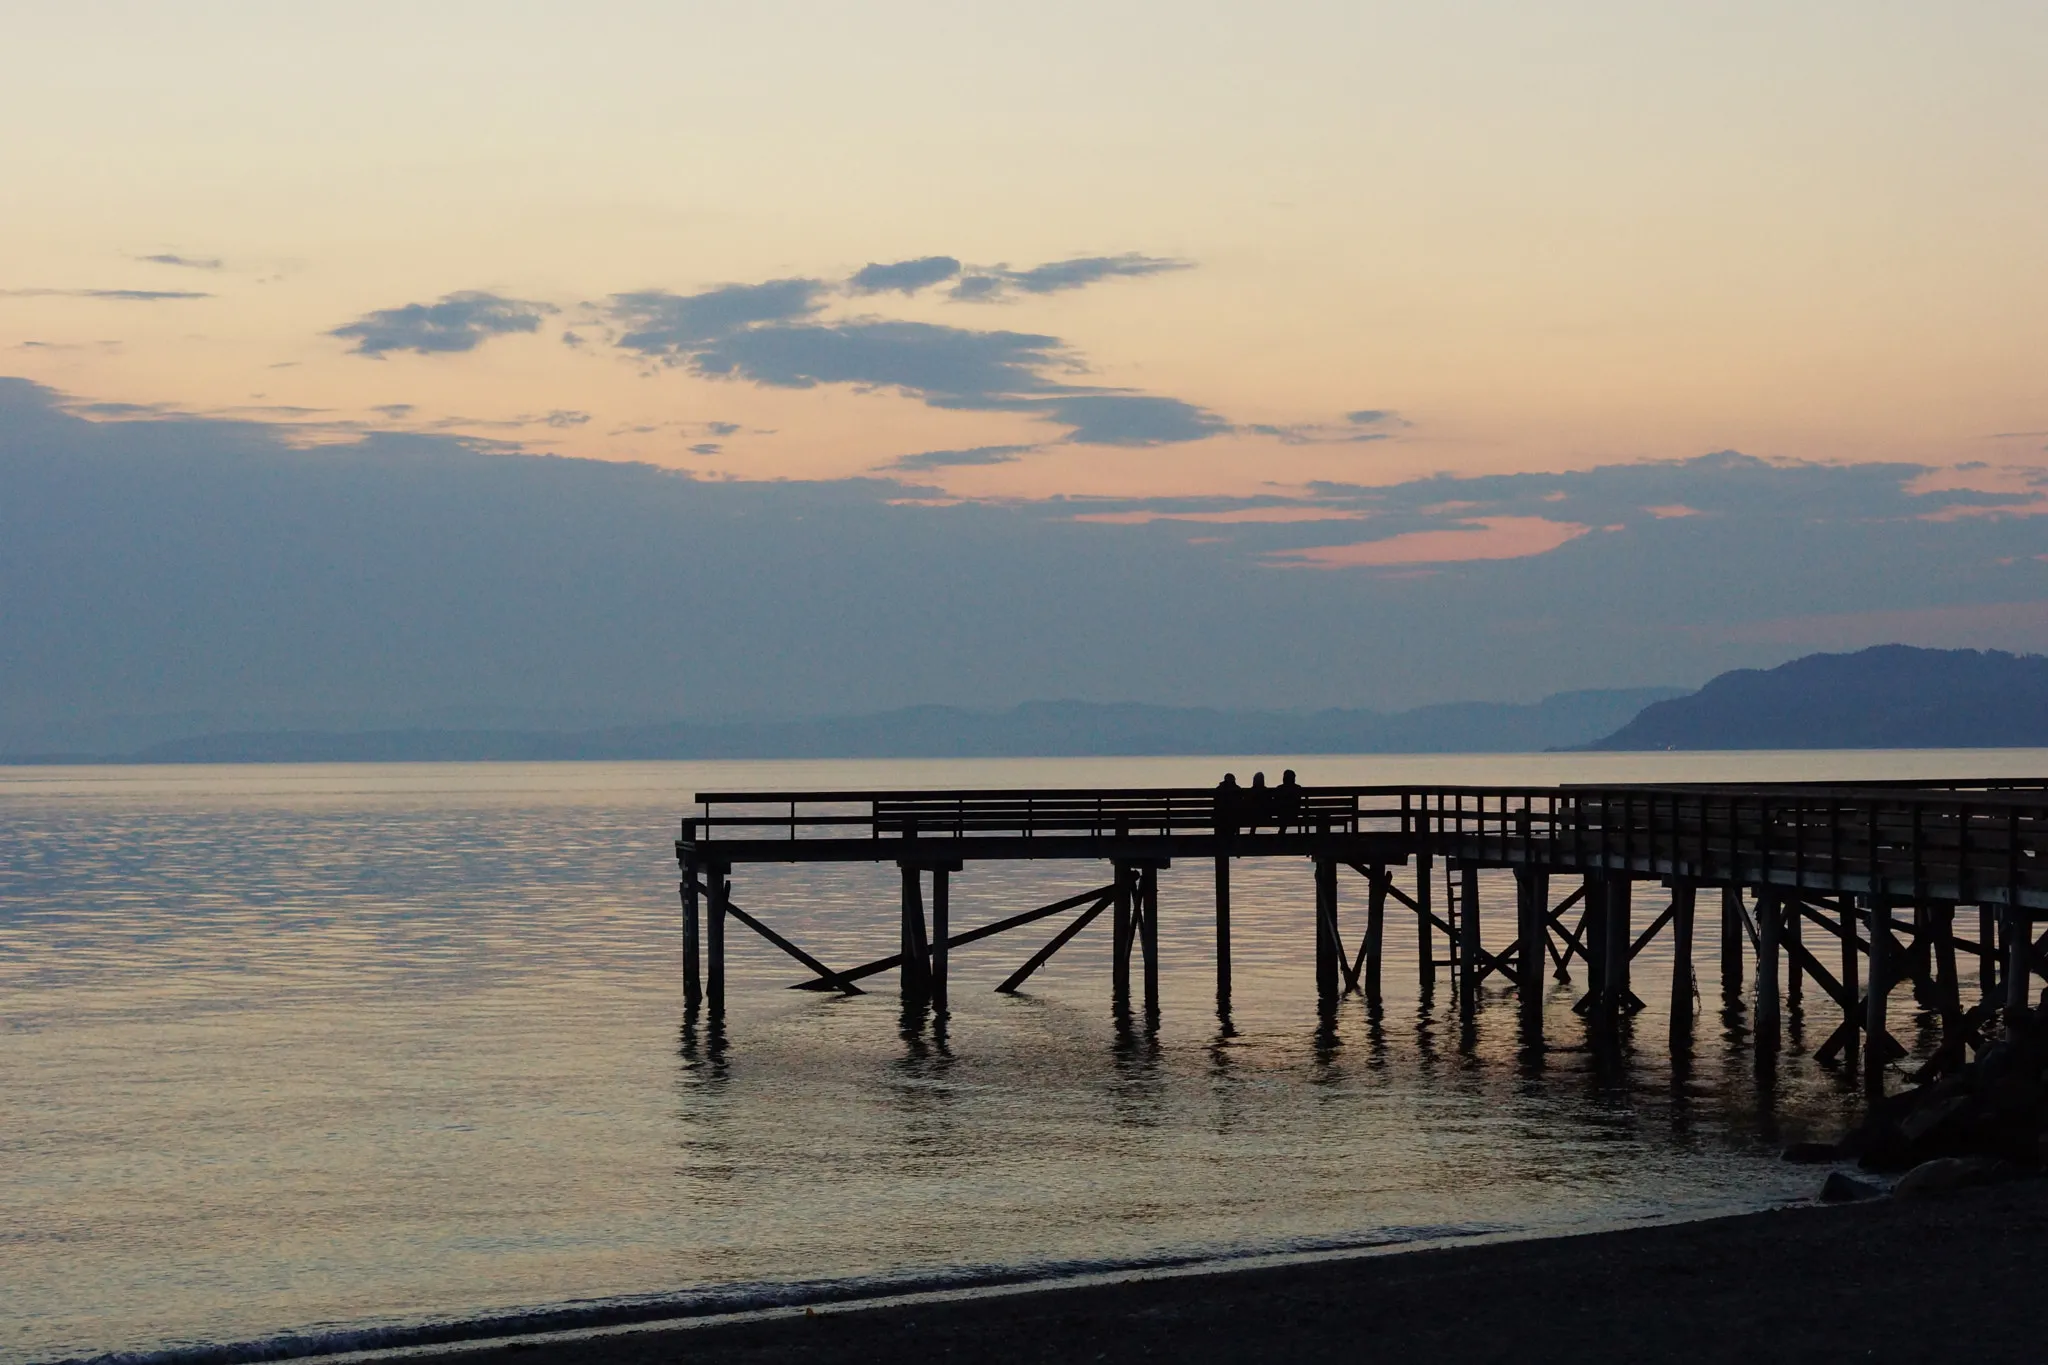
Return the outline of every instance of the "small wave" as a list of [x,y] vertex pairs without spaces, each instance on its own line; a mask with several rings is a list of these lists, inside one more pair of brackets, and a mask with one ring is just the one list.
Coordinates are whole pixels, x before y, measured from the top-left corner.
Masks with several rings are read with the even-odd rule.
[[864,1276],[781,1282],[750,1282],[661,1293],[569,1301],[475,1316],[360,1325],[321,1325],[246,1341],[181,1343],[154,1349],[62,1358],[44,1365],[239,1365],[415,1347],[476,1343],[537,1334],[679,1322],[752,1311],[834,1305],[909,1294],[1025,1286],[1096,1275],[1229,1265],[1271,1257],[1345,1253],[1525,1231],[1506,1224],[1469,1223],[1391,1228],[1345,1237],[1281,1239],[1111,1259],[1078,1259],[895,1272]]

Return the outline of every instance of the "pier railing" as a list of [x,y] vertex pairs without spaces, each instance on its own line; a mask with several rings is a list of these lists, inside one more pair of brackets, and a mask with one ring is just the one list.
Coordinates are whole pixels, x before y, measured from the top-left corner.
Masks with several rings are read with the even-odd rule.
[[1110,844],[1124,840],[1165,839],[1187,852],[1255,852],[1282,839],[1296,852],[1302,839],[1390,835],[1415,851],[1485,865],[1584,870],[1970,902],[2048,904],[2048,784],[2003,780],[1814,785],[1407,786],[701,793],[698,814],[686,820],[683,843],[705,855],[776,861],[777,847],[819,842],[866,843],[869,857],[900,856],[904,841],[941,841],[964,856],[1009,856],[1035,838]]

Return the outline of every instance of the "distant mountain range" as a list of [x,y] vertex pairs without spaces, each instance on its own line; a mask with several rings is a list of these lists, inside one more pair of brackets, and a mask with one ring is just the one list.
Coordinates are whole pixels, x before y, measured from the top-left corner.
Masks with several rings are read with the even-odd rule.
[[1033,702],[1000,712],[924,705],[862,716],[777,721],[679,722],[582,728],[420,726],[250,729],[172,738],[115,753],[15,754],[0,762],[204,763],[976,757],[1503,752],[1586,750],[2048,747],[2048,658],[1991,651],[1923,649],[1889,644],[1855,653],[1811,655],[1769,670],[1739,670],[1719,675],[1696,693],[1666,688],[1575,691],[1530,704],[1450,703],[1391,713],[1346,708],[1300,713],[1170,707],[1137,703]]
[[[1285,713],[1184,708],[1131,703],[1034,702],[996,713],[926,705],[863,716],[799,720],[715,723],[682,722],[579,730],[420,728],[242,731],[167,740],[119,755],[45,755],[40,761],[111,761],[147,763],[976,757],[1123,755],[1494,752],[1532,751],[1582,745],[1616,728],[1648,704],[1680,694],[1672,687],[1566,692],[1533,704],[1451,703],[1394,713],[1354,710]],[[7,761],[39,761],[26,754]]]
[[1585,747],[1602,750],[2048,747],[2048,658],[1991,651],[1925,649],[1889,644],[1849,654],[1813,654],[1769,670],[1739,670],[1719,675],[1694,694],[1654,702],[1617,731]]

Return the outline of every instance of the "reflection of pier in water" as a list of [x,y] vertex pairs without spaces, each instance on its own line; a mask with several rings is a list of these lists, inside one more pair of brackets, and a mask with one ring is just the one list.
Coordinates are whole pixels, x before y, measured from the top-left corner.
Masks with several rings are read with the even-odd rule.
[[[1950,1046],[1973,1045],[1993,1004],[2024,1005],[2048,954],[2032,927],[2048,908],[2048,781],[1759,785],[919,791],[702,794],[680,830],[686,1001],[723,1014],[725,923],[737,919],[811,972],[799,988],[860,993],[860,982],[893,971],[906,1002],[946,1012],[951,949],[1063,915],[1071,917],[997,988],[1011,992],[1107,911],[1111,925],[1113,1002],[1129,1007],[1135,958],[1146,1017],[1158,1007],[1157,872],[1177,858],[1214,860],[1216,1000],[1227,1013],[1231,996],[1230,869],[1234,857],[1298,857],[1313,864],[1313,892],[1303,931],[1313,944],[1318,999],[1328,1008],[1352,992],[1378,1006],[1389,910],[1415,924],[1421,991],[1447,980],[1465,1017],[1476,1012],[1481,984],[1496,974],[1518,991],[1524,1035],[1541,1041],[1543,981],[1582,961],[1590,986],[1575,1008],[1600,1032],[1646,1007],[1630,988],[1630,962],[1661,934],[1669,934],[1674,961],[1669,1012],[1674,1041],[1692,1028],[1694,927],[1702,889],[1716,906],[1722,993],[1739,999],[1753,963],[1757,1046],[1777,1047],[1782,998],[1798,999],[1807,978],[1842,1012],[1816,1057],[1862,1054],[1867,1085],[1880,1087],[1885,1065],[1906,1051],[1884,1027],[1889,993],[1905,981],[1941,1020]],[[742,864],[893,861],[903,877],[897,952],[854,967],[829,967],[733,901],[732,874]],[[1038,908],[957,933],[950,923],[949,875],[973,861],[1058,860],[1108,863],[1110,881]],[[1490,949],[1479,871],[1509,869],[1515,884],[1511,942]],[[1354,949],[1339,904],[1347,873],[1365,883],[1365,925]],[[1957,954],[1976,957],[1982,1000],[1965,1009]],[[1643,882],[1664,902],[1639,930],[1635,905]],[[1974,908],[1974,938],[1956,932],[1961,908]]]

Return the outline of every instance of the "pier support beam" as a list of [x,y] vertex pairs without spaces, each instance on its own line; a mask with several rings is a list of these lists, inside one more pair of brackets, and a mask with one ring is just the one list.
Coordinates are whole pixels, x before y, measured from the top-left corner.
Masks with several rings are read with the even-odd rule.
[[1721,887],[1720,958],[1721,991],[1725,1002],[1739,1003],[1744,995],[1744,963],[1743,942],[1745,935],[1742,912],[1742,891],[1739,885],[1732,884]]
[[1466,862],[1459,870],[1459,913],[1456,924],[1459,936],[1457,952],[1458,963],[1459,1008],[1468,1019],[1476,1015],[1479,999],[1481,947],[1481,929],[1477,866]]
[[1604,878],[1603,895],[1604,904],[1603,923],[1606,947],[1603,981],[1603,1012],[1607,1021],[1611,1022],[1633,1011],[1634,999],[1631,989],[1632,909],[1632,879],[1625,874],[1611,875]]
[[934,867],[932,871],[932,894],[929,981],[930,1001],[935,1012],[942,1015],[948,1012],[948,967],[950,924],[950,871],[944,867]]
[[1977,908],[1979,948],[1979,973],[1982,998],[1988,1002],[1995,998],[1998,981],[1997,920],[1992,906],[1980,903]]
[[1607,883],[1604,874],[1586,873],[1582,886],[1583,909],[1580,924],[1580,936],[1587,967],[1588,990],[1575,1007],[1576,1012],[1589,1015],[1597,1024],[1602,1020],[1605,1006],[1609,999],[1608,976],[1610,938],[1607,929]]
[[1669,1009],[1669,1032],[1672,1047],[1677,1048],[1691,1037],[1694,999],[1696,992],[1693,965],[1693,944],[1697,886],[1689,880],[1678,880],[1671,884],[1673,962]]
[[1885,1042],[1888,999],[1895,973],[1894,961],[1896,954],[1890,927],[1890,905],[1888,897],[1880,892],[1866,898],[1869,940],[1868,985],[1865,997],[1865,1039],[1864,1062],[1866,1092],[1874,1096],[1883,1093],[1883,1074],[1888,1060]]
[[1859,974],[1861,965],[1859,952],[1857,919],[1848,898],[1844,896],[1841,911],[1841,956],[1844,1022],[1842,1028],[1850,1053],[1858,1046]]
[[1431,889],[1434,855],[1423,851],[1416,856],[1415,865],[1417,921],[1418,925],[1418,961],[1419,987],[1422,999],[1426,1002],[1433,996],[1436,971],[1433,946],[1433,931],[1431,921]]
[[703,871],[708,892],[705,932],[706,966],[706,1003],[712,1016],[723,1016],[725,1004],[725,963],[724,942],[730,887],[729,867],[717,864],[705,864]]
[[2032,981],[2031,944],[2031,921],[2024,908],[2016,904],[2007,904],[2003,910],[2006,957],[2005,964],[2005,1002],[2007,1010],[2018,1011],[2028,1008]]
[[1543,996],[1546,961],[1548,894],[1548,875],[1539,869],[1517,868],[1514,873],[1517,891],[1517,931],[1519,947],[1519,961],[1517,967],[1517,989],[1520,1018],[1526,1041],[1541,1042],[1543,1026]]
[[1765,887],[1757,889],[1755,903],[1758,944],[1754,1015],[1756,1044],[1759,1050],[1776,1050],[1781,1020],[1781,960],[1780,947],[1783,924],[1783,906],[1777,892]]
[[1231,858],[1226,854],[1215,857],[1216,1002],[1218,1013],[1227,1015],[1231,1006],[1232,981],[1231,946]]
[[1960,987],[1955,951],[1954,925],[1955,905],[1947,903],[1929,905],[1927,919],[1932,939],[1934,962],[1934,1004],[1947,1017],[1960,1012]]
[[1382,1004],[1382,980],[1381,971],[1387,891],[1390,874],[1385,866],[1375,866],[1369,870],[1367,924],[1362,949],[1363,986],[1368,1006],[1376,1011]]
[[680,889],[682,920],[684,982],[684,998],[686,1009],[694,1010],[701,1005],[703,997],[701,966],[701,913],[697,880],[699,875],[695,863],[684,861]]
[[1916,896],[1912,909],[1912,947],[1906,957],[1915,1000],[1924,1007],[1934,1007],[1937,1001],[1934,967],[1934,938],[1933,929],[1934,907],[1926,901]]
[[1315,976],[1318,1001],[1325,1006],[1333,1006],[1340,996],[1342,971],[1340,962],[1344,952],[1338,926],[1337,889],[1337,864],[1328,858],[1317,858],[1314,865],[1315,907]]
[[918,864],[899,863],[901,878],[901,895],[899,949],[901,961],[899,971],[900,993],[906,1003],[928,1000],[929,987],[928,974],[930,960],[922,892],[922,869]]
[[1159,967],[1157,869],[1150,864],[1138,870],[1137,893],[1141,946],[1144,956],[1143,982],[1144,1008],[1148,1015],[1156,1015],[1159,1008]]
[[1135,870],[1130,864],[1118,863],[1114,865],[1115,893],[1112,904],[1112,1005],[1118,1011],[1127,1011],[1130,1003],[1130,961],[1134,937],[1134,892]]
[[1787,971],[1786,1001],[1789,1008],[1796,1011],[1801,1009],[1803,1002],[1803,915],[1796,899],[1781,899],[1779,907],[1782,920],[1781,949],[1783,949]]

